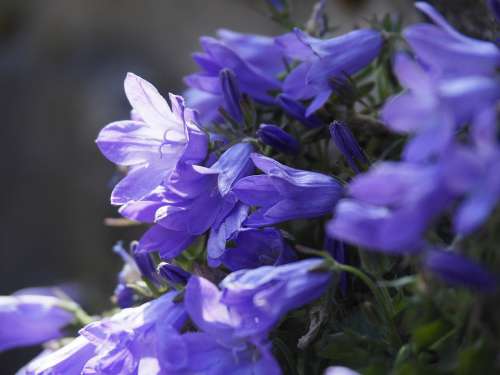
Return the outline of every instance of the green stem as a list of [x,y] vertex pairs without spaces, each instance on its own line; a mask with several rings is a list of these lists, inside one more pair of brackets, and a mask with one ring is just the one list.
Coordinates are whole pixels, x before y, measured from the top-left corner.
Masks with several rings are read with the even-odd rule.
[[379,308],[379,313],[390,329],[390,339],[392,344],[397,348],[401,347],[402,343],[398,330],[392,318],[393,316],[393,307],[387,289],[378,287],[370,278],[369,276],[360,270],[352,266],[335,262],[333,268],[338,271],[342,271],[350,273],[360,279],[371,291],[381,308]]

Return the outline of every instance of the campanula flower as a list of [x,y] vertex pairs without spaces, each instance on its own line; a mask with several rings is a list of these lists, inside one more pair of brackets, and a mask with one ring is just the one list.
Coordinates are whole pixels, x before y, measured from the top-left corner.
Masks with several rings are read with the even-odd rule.
[[480,76],[464,76],[442,79],[434,77],[419,64],[411,59],[408,55],[400,54],[395,57],[394,68],[395,75],[406,90],[387,102],[382,111],[382,118],[389,128],[399,133],[414,135],[405,147],[404,154],[405,159],[411,161],[421,161],[442,153],[450,143],[456,130],[463,124],[472,120],[476,114],[483,109],[489,107],[500,98],[500,84],[490,77]]
[[426,2],[416,2],[416,7],[433,21],[435,25],[425,23],[408,26],[403,33],[404,37],[418,58],[434,72],[440,75],[486,75],[494,73],[500,64],[500,51],[494,43],[470,38],[460,33],[452,27],[436,9]]
[[306,111],[307,117],[323,106],[337,86],[339,82],[345,81],[347,75],[352,75],[368,65],[378,54],[383,42],[381,34],[377,31],[369,29],[356,30],[340,36],[325,40],[312,37],[296,28],[292,32],[276,38],[276,43],[283,51],[284,55],[291,59],[297,60],[301,62],[286,78],[283,85],[283,92],[292,98],[298,100],[313,99]]
[[456,232],[465,235],[478,228],[489,216],[496,206],[500,197],[500,176],[498,172],[500,167],[500,147],[496,134],[496,110],[492,108],[484,111],[477,115],[472,131],[472,144],[466,145],[455,143],[447,149],[446,156],[443,160],[443,173],[448,189],[458,195],[464,197],[455,214],[454,221],[454,228]]
[[[223,97],[223,89],[219,75],[222,69],[230,69],[237,78],[241,93],[246,94],[256,101],[263,104],[273,104],[274,100],[269,92],[281,89],[281,83],[276,77],[276,57],[280,55],[279,50],[264,37],[239,34],[224,30],[219,33],[220,39],[209,37],[202,37],[200,41],[204,52],[194,54],[193,58],[200,68],[201,72],[190,75],[184,78],[184,82],[192,90],[189,94],[195,101],[188,103],[200,111],[207,109],[212,105],[211,113],[216,114],[215,110],[222,106],[230,113],[231,109],[226,107]],[[215,120],[214,116],[205,116],[204,123]],[[264,62],[267,56],[270,62]],[[273,48],[277,51],[269,53]],[[281,59],[280,65],[284,64]]]
[[411,252],[420,251],[424,245],[422,237],[431,220],[449,205],[452,197],[444,186],[439,167],[432,165],[422,165],[409,163],[385,162],[377,165],[368,172],[357,176],[353,179],[348,188],[349,198],[340,200],[335,209],[333,220],[327,225],[327,232],[333,238],[370,249],[392,253]]
[[299,142],[291,135],[281,128],[275,125],[271,124],[261,124],[256,134],[259,139],[265,144],[280,152],[290,154],[298,154],[300,147]]
[[154,300],[137,307],[124,309],[112,316],[89,324],[79,331],[80,335],[68,344],[60,349],[36,359],[26,366],[26,375],[63,374],[73,375],[82,374],[112,374],[159,373],[161,359],[158,355],[161,349],[159,340],[164,338],[160,332],[164,330],[180,330],[187,318],[183,305],[172,302],[177,293],[169,292]]
[[192,320],[200,329],[217,337],[222,342],[233,344],[241,340],[265,338],[270,330],[288,310],[297,308],[314,300],[320,296],[326,288],[330,280],[330,272],[318,270],[323,263],[323,259],[309,259],[278,266],[264,266],[254,269],[237,271],[230,274],[220,283],[220,290],[208,280],[195,276],[191,277],[186,288],[185,303],[186,308]]
[[359,169],[357,163],[368,163],[368,159],[353,135],[349,128],[344,122],[334,121],[330,126],[330,133],[333,141],[339,150],[346,159],[350,167],[357,173],[359,173]]
[[20,295],[0,296],[0,351],[21,346],[27,346],[39,344],[57,338],[63,337],[63,328],[71,323],[74,319],[74,314],[67,308],[69,304],[73,304],[73,302],[61,299],[54,296],[22,294]]
[[258,154],[252,154],[252,159],[256,167],[265,174],[245,177],[234,186],[233,190],[237,197],[245,204],[260,207],[248,217],[244,224],[249,227],[256,227],[269,225],[294,219],[318,217],[327,214],[332,210],[342,193],[342,187],[336,179],[320,173],[294,169],[281,164],[271,158]]
[[180,162],[190,164],[195,164],[204,160],[207,152],[208,142],[206,134],[201,131],[196,124],[194,112],[184,106],[182,97],[170,94],[170,106],[152,84],[129,72],[125,80],[125,92],[130,103],[142,120],[132,120],[115,122],[108,125],[100,132],[96,141],[101,152],[110,160],[116,164],[130,168],[125,178],[120,181],[114,188],[111,199],[112,204],[120,205],[143,198],[163,182],[168,180]]
[[234,183],[242,177],[251,173],[253,166],[249,156],[253,149],[250,143],[239,143],[226,150],[210,168],[190,165],[179,168],[173,173],[168,185],[159,187],[151,194],[141,201],[131,202],[120,209],[121,214],[130,219],[150,223],[156,223],[140,239],[138,249],[146,251],[159,251],[162,258],[166,260],[171,259],[184,250],[197,236],[209,230],[213,224],[222,220],[230,211],[237,201],[230,190]]

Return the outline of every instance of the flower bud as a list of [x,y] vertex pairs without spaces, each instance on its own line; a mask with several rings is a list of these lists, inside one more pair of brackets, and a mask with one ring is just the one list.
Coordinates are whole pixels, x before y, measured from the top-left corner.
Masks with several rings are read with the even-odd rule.
[[286,10],[287,6],[286,1],[284,0],[267,0],[268,5],[275,11],[279,13],[282,13]]
[[243,115],[240,104],[241,96],[236,76],[232,70],[225,68],[220,71],[219,76],[222,92],[225,107],[228,112],[232,118],[238,122],[241,122],[243,118]]
[[277,102],[282,108],[289,116],[294,118],[309,128],[313,128],[321,126],[322,124],[321,120],[313,114],[309,116],[306,116],[306,108],[299,102],[284,94],[280,94],[277,98]]
[[300,145],[298,141],[291,135],[279,127],[275,125],[271,124],[261,124],[256,134],[259,139],[265,144],[283,153],[292,154],[297,154],[299,151]]
[[155,284],[159,286],[159,280],[153,260],[148,252],[142,251],[135,246],[134,246],[132,250],[132,254],[136,264],[141,273],[144,278],[146,278]]
[[339,150],[343,155],[346,159],[349,165],[356,173],[360,172],[356,162],[363,163],[368,163],[366,156],[347,125],[343,122],[338,121],[334,121],[330,126],[330,132],[332,139]]
[[158,269],[157,269],[160,276],[168,282],[166,283],[177,285],[185,285],[191,276],[191,274],[185,271],[181,268],[169,263],[163,262],[159,264]]

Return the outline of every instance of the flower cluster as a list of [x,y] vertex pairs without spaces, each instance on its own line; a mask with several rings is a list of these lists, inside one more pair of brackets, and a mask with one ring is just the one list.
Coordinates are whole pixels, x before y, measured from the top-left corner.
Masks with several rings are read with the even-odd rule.
[[[169,93],[168,102],[150,82],[130,72],[124,81],[125,94],[132,108],[129,119],[104,126],[95,142],[104,156],[127,172],[111,193],[111,202],[125,219],[149,227],[128,252],[119,243],[114,249],[124,260],[113,299],[118,309],[100,317],[90,317],[71,299],[34,290],[0,299],[0,349],[50,342],[40,355],[20,370],[18,374],[264,374],[296,373],[357,374],[343,365],[371,373],[416,373],[400,369],[403,361],[429,345],[428,331],[410,331],[396,311],[411,311],[411,303],[404,300],[407,285],[420,301],[431,284],[452,292],[457,285],[485,292],[496,291],[497,277],[469,258],[487,259],[492,250],[467,246],[477,232],[491,233],[500,192],[500,143],[497,133],[497,105],[500,98],[500,49],[492,42],[474,39],[458,32],[430,4],[419,2],[415,6],[433,22],[401,27],[391,16],[342,35],[333,35],[327,24],[324,0],[317,3],[304,30],[291,25],[289,7],[286,1],[267,1],[273,18],[290,29],[282,35],[271,37],[218,30],[216,37],[201,37],[202,52],[192,55],[201,70],[183,79],[188,88],[183,97]],[[348,322],[366,317],[368,308],[378,324]],[[438,333],[446,335],[446,324],[438,320]],[[339,355],[339,348],[351,350],[351,357]],[[361,326],[374,332],[355,334]],[[448,333],[452,337],[463,328]]]

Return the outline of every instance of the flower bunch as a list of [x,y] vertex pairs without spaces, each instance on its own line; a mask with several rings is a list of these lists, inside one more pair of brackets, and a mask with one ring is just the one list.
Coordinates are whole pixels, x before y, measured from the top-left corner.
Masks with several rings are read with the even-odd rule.
[[400,19],[388,16],[345,34],[333,35],[325,13],[325,0],[317,3],[304,29],[293,25],[287,1],[267,1],[273,18],[290,29],[282,35],[271,37],[218,30],[216,37],[201,37],[202,52],[192,55],[201,70],[183,79],[188,87],[183,96],[169,94],[168,100],[148,81],[130,72],[124,81],[125,94],[132,108],[130,118],[104,126],[95,142],[104,156],[127,172],[111,193],[111,202],[131,224],[144,224],[149,227],[127,252],[120,243],[114,249],[125,260],[113,298],[117,310],[93,318],[67,297],[33,290],[0,299],[0,349],[48,342],[46,349],[18,374],[341,374],[476,373],[481,365],[498,369],[497,352],[500,326],[487,309],[497,290],[500,259],[496,254],[498,215],[495,209],[500,198],[500,143],[497,131],[498,103],[500,99],[500,50],[494,42],[474,39],[458,32],[428,3],[419,2],[415,5],[431,22],[402,27]]

